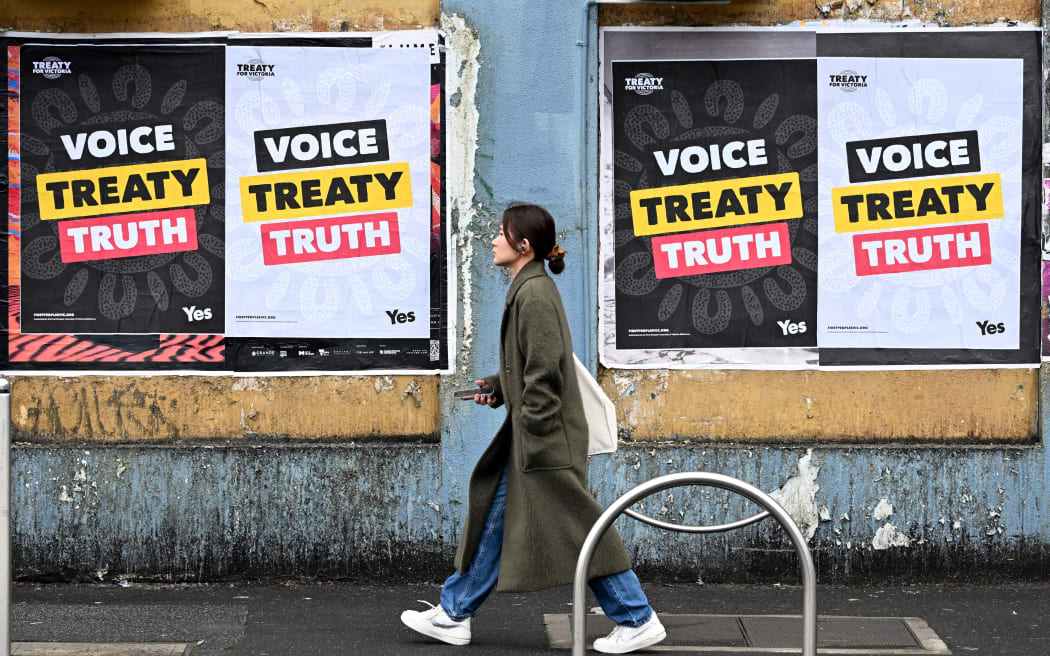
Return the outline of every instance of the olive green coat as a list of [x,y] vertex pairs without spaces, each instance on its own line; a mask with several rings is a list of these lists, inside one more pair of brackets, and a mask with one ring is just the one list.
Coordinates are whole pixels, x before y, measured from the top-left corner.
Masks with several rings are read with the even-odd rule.
[[[503,469],[508,467],[503,545],[497,591],[528,591],[571,583],[582,542],[603,510],[589,491],[587,483],[587,426],[576,375],[569,329],[561,298],[542,261],[532,261],[519,271],[507,294],[501,326],[500,372],[485,379],[508,410],[504,423],[476,465],[470,481],[468,513],[456,556],[456,568],[465,574],[478,543]],[[588,578],[622,572],[632,567],[619,536],[611,527],[593,557]]]

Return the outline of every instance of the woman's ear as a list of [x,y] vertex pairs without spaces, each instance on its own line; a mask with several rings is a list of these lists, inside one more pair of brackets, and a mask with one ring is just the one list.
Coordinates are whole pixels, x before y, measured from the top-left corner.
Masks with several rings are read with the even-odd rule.
[[521,254],[526,254],[529,250],[531,246],[527,238],[523,238],[519,244],[518,249]]

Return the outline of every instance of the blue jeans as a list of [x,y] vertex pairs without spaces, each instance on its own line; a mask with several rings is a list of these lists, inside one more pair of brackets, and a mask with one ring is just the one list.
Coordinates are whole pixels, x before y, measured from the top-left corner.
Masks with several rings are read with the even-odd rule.
[[[451,619],[460,620],[474,616],[476,611],[496,586],[499,572],[503,534],[507,472],[505,468],[498,486],[480,539],[466,574],[454,573],[444,582],[440,597],[440,604]],[[653,612],[634,571],[630,569],[620,573],[590,580],[589,585],[606,615],[618,624],[634,627],[640,626],[649,620]]]

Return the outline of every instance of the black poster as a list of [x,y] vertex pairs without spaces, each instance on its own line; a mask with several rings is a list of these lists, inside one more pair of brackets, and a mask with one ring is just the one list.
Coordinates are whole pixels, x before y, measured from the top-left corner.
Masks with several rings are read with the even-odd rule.
[[784,60],[612,62],[615,223],[615,317],[617,349],[674,349],[744,347],[811,347],[815,345],[817,242],[817,156],[815,60]]
[[28,45],[21,47],[21,329],[23,333],[136,334],[221,334],[224,330],[224,58],[221,45],[169,45]]

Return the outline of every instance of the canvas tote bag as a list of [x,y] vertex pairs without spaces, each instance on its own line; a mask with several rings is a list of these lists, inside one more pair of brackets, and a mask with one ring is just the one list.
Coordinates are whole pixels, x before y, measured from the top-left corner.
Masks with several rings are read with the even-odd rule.
[[575,368],[589,432],[588,439],[588,456],[592,455],[615,452],[617,448],[617,428],[614,405],[588,370],[574,353]]

